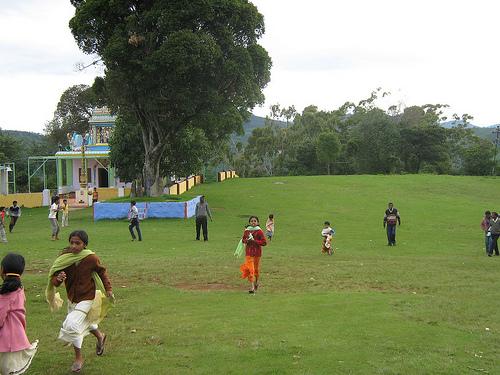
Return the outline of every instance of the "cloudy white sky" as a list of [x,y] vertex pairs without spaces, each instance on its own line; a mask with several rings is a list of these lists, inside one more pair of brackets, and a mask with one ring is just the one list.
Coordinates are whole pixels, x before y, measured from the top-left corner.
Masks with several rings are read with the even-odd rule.
[[[500,85],[499,63],[500,59],[498,17],[500,5],[496,0],[461,1],[441,0],[400,1],[394,0],[352,0],[348,1],[318,0],[254,0],[266,21],[266,33],[261,42],[273,59],[272,80],[265,90],[266,103],[253,111],[258,115],[266,115],[270,104],[293,105],[300,111],[307,105],[313,104],[324,110],[335,109],[346,101],[358,101],[367,97],[373,89],[380,87],[391,92],[392,97],[380,105],[399,104],[405,106],[432,103],[445,103],[451,106],[450,113],[468,113],[474,116],[473,124],[482,126],[500,123],[499,89]],[[67,87],[81,83],[90,84],[99,70],[88,69],[83,72],[76,71],[75,63],[91,61],[89,57],[79,52],[67,25],[73,13],[69,0],[0,0],[0,128],[42,132],[45,123],[50,120],[60,96]]]

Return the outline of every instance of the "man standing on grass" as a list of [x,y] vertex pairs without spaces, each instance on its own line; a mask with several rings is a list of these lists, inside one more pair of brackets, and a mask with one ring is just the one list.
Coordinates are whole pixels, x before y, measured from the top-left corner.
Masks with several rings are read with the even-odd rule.
[[387,228],[387,232],[388,246],[396,246],[396,224],[401,225],[401,220],[397,209],[393,207],[393,203],[389,203],[388,208],[385,212],[383,224],[384,228],[388,227]]
[[500,217],[499,217],[497,212],[492,212],[490,222],[490,227],[491,237],[490,246],[488,254],[490,257],[493,255],[493,251],[495,251],[495,256],[499,256],[500,255],[498,247],[498,240],[500,236]]
[[485,215],[481,223],[481,229],[483,230],[485,237],[485,242],[486,254],[489,254],[490,248],[491,237],[490,226],[491,213],[489,210],[485,212]]
[[201,196],[199,201],[196,205],[195,213],[196,221],[196,240],[200,240],[200,228],[203,227],[203,235],[204,241],[208,241],[208,236],[207,217],[209,217],[211,221],[213,221],[211,213],[208,205],[205,200],[205,196]]

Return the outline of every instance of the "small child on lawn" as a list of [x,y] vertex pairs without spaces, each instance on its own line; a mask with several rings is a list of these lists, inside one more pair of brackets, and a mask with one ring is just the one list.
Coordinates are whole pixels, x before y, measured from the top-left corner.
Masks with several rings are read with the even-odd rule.
[[66,227],[69,226],[69,205],[67,199],[64,199],[63,202],[61,209],[63,213],[62,218],[62,227]]
[[324,227],[321,233],[322,237],[323,237],[322,246],[322,253],[327,253],[328,255],[332,255],[333,251],[333,237],[335,234],[335,230],[330,226],[330,222],[326,221],[324,223]]
[[266,236],[269,241],[271,241],[274,233],[275,224],[274,223],[274,215],[272,214],[270,214],[267,220],[266,225]]
[[103,354],[107,335],[98,330],[98,325],[114,302],[111,283],[107,275],[106,268],[101,265],[99,257],[86,248],[88,244],[88,234],[84,231],[78,230],[72,232],[69,236],[69,247],[65,248],[61,254],[55,261],[50,270],[46,292],[46,298],[52,311],[59,309],[63,302],[59,295],[55,290],[64,282],[68,299],[68,313],[60,331],[58,338],[73,345],[75,356],[71,371],[77,373],[81,371],[83,365],[82,344],[84,338],[89,332],[97,338],[96,349],[96,355],[100,356]]
[[0,271],[3,282],[0,288],[0,375],[21,374],[26,372],[30,365],[32,360],[36,353],[38,344],[38,339],[32,345],[28,340],[25,330],[26,326],[25,296],[23,287],[21,281],[21,276],[24,271],[25,261],[21,255],[10,253],[3,258]]

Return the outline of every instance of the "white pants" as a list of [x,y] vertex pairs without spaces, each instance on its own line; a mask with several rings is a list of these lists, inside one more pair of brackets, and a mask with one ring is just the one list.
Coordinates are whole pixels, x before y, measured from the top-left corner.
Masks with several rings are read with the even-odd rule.
[[68,218],[69,214],[63,212],[62,217],[62,227],[66,227],[69,226],[68,222]]
[[83,338],[92,331],[97,330],[98,326],[95,324],[90,324],[87,318],[87,315],[92,305],[93,300],[85,300],[87,301],[82,301],[76,304],[68,301],[68,314],[59,333],[59,339],[66,342],[70,343],[77,348],[82,348]]
[[8,242],[7,240],[6,233],[4,225],[0,224],[0,242],[4,242],[4,243]]
[[6,352],[0,353],[0,375],[21,374],[25,373],[28,369],[37,351],[38,345],[38,339],[32,343],[30,348],[24,350],[13,352]]

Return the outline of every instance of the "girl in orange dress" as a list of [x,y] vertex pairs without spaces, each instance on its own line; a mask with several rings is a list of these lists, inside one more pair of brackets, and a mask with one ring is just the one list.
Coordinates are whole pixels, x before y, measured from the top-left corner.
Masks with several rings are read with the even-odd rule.
[[257,216],[251,216],[249,219],[249,226],[247,226],[243,234],[242,243],[245,244],[245,263],[240,266],[241,274],[242,272],[241,278],[246,279],[251,283],[251,288],[249,291],[250,294],[254,294],[258,288],[260,258],[262,254],[262,247],[267,244],[264,233],[259,226],[259,220]]

